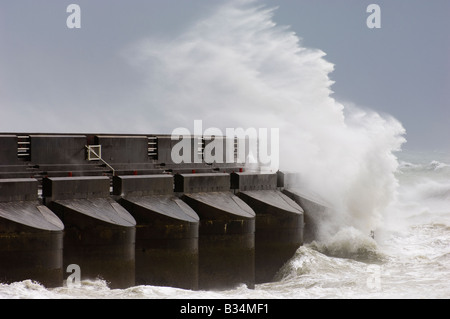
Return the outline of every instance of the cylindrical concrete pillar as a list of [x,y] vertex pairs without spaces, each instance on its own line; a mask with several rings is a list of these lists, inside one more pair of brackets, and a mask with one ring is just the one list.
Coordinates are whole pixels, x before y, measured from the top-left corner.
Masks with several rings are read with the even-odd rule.
[[230,183],[229,174],[191,174],[175,175],[175,191],[184,193],[183,200],[191,206],[200,218],[199,245],[199,289],[222,289],[231,288],[244,283],[250,288],[254,287],[255,280],[254,255],[255,243],[254,239],[255,227],[255,215],[252,209],[236,196],[230,192]]
[[136,285],[147,285],[168,286],[194,290],[198,288],[198,251],[199,217],[187,204],[173,195],[173,175],[141,175],[139,176],[119,176],[114,178],[114,194],[121,197],[117,200],[133,215],[137,222],[136,241]]
[[111,288],[127,288],[135,285],[135,220],[122,206],[109,197],[110,182],[108,177],[69,177],[67,178],[45,178],[43,182],[43,194],[46,200],[46,204],[63,222],[65,226],[64,245],[64,268],[73,263],[79,266],[82,280],[87,279],[94,280],[98,278],[105,280]]
[[297,204],[277,189],[277,178],[276,174],[236,173],[231,173],[232,187],[238,192],[238,196],[252,208],[256,212],[255,239],[255,269],[256,283],[271,282],[280,268],[293,256],[295,252],[303,243],[303,230],[304,226],[303,215],[303,209]]
[[6,179],[0,180],[0,282],[8,283],[30,279],[38,282],[47,287],[54,287],[61,286],[63,281],[63,235],[64,225],[48,208],[40,204],[38,200],[38,183],[36,179]]

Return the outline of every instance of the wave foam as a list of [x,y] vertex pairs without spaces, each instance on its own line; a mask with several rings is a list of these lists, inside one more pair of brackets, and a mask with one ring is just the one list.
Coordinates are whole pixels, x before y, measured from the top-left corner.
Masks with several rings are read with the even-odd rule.
[[342,229],[333,236],[323,241],[315,241],[310,244],[310,247],[328,256],[358,260],[358,261],[371,262],[381,261],[383,259],[383,255],[378,250],[377,242],[367,234],[364,234],[360,231],[352,227]]
[[380,222],[380,213],[393,199],[397,183],[394,173],[398,163],[392,152],[398,150],[404,141],[404,128],[396,119],[347,103],[340,103],[331,96],[333,82],[329,76],[335,66],[324,58],[326,54],[320,50],[303,47],[299,37],[287,27],[278,25],[272,20],[275,10],[258,5],[256,1],[246,0],[234,0],[220,6],[208,16],[193,25],[175,39],[149,38],[141,41],[127,51],[129,62],[145,75],[146,79],[141,96],[144,100],[143,105],[163,106],[156,112],[150,108],[140,120],[152,122],[159,131],[171,131],[177,127],[190,127],[195,120],[202,119],[205,128],[209,126],[218,128],[224,132],[227,127],[280,128],[280,166],[282,170],[300,172],[304,186],[319,194],[334,206],[340,217],[333,221],[368,232]]

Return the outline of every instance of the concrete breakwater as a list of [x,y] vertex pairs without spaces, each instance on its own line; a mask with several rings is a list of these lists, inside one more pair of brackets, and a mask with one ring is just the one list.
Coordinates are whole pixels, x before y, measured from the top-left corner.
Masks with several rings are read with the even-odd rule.
[[172,147],[177,141],[166,135],[34,134],[0,134],[0,281],[5,283],[29,279],[35,280],[48,287],[62,286],[68,275],[67,266],[74,264],[79,266],[81,279],[104,278],[112,288],[125,288],[137,285],[159,285],[193,289],[226,289],[243,283],[252,288],[255,284],[271,281],[279,268],[288,260],[304,242],[304,214],[320,211],[322,204],[308,205],[309,212],[305,211],[299,203],[300,194],[285,187],[286,173],[250,171],[243,163],[205,162],[201,152],[209,142],[201,137],[192,136],[192,156],[199,157],[190,163],[173,163],[171,156]]

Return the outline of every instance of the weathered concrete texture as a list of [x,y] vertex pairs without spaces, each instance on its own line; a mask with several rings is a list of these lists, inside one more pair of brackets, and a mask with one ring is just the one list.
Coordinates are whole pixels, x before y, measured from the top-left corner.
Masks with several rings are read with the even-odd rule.
[[[187,204],[180,199],[174,196],[164,195],[150,195],[148,196],[139,197],[135,196],[125,197],[120,200],[120,202],[126,201],[145,209],[146,211],[156,213],[153,215],[149,215],[145,214],[136,216],[138,224],[145,223],[151,223],[159,220],[163,220],[163,223],[171,220],[175,220],[178,222],[183,222],[196,224],[199,223],[199,216]],[[183,230],[185,229],[181,229],[172,235],[174,236],[181,236],[180,239],[184,237]],[[165,229],[164,234],[168,234],[169,229]],[[191,237],[195,234],[189,234],[188,237]],[[152,235],[156,235],[154,232]]]
[[33,201],[38,199],[38,180],[31,178],[17,178],[13,179],[0,179],[0,202],[23,201]]
[[176,197],[167,195],[154,195],[142,197],[129,197],[121,199],[120,202],[137,220],[136,239],[136,285],[150,285],[169,286],[190,289],[198,289],[198,248],[199,218],[189,206]]
[[34,175],[32,171],[31,173],[26,165],[8,165],[6,166],[0,166],[0,179],[9,179],[14,178],[12,179],[19,178],[32,178]]
[[199,217],[186,203],[173,195],[173,177],[168,175],[156,175],[154,176],[119,176],[114,178],[114,192],[122,196],[119,201],[133,216],[137,221],[136,240],[136,285],[150,285],[169,286],[190,289],[198,289],[198,251]]
[[[202,158],[199,152],[199,147],[201,144],[201,136],[191,136],[187,137],[180,136],[179,139],[172,139],[172,135],[162,135],[158,137],[158,156],[157,163],[162,164],[168,165],[170,167],[174,164],[181,166],[184,164],[188,164],[188,166],[192,168],[199,164],[202,164]],[[186,161],[181,163],[175,163],[173,160],[172,152],[178,156],[182,158],[186,159]]]
[[[255,219],[255,212],[243,201],[229,191],[230,187],[230,180],[228,174],[219,173],[217,174],[193,174],[175,175],[175,191],[184,192],[183,200],[189,204],[196,212],[200,217],[201,223],[203,228],[202,232],[206,231],[210,226],[203,220],[212,220],[224,222],[235,220],[240,220],[245,221]],[[247,233],[249,229],[239,227],[239,232]],[[227,233],[231,229],[224,227],[221,232]],[[217,234],[216,230],[212,231]]]
[[109,163],[143,163],[148,162],[148,138],[145,136],[131,136],[109,135],[98,135],[95,140],[97,144],[102,146],[101,152],[102,158]]
[[111,288],[125,288],[135,285],[135,231],[136,221],[123,207],[109,196],[109,179],[105,177],[72,177],[70,178],[45,178],[43,185],[43,193],[46,198],[46,203],[52,211],[56,213],[65,225],[64,248],[64,268],[71,264],[78,264],[81,269],[81,279],[89,279],[102,278],[109,282]]
[[163,165],[173,164],[173,162],[171,156],[171,150],[173,145],[177,143],[177,141],[172,141],[170,136],[168,135],[159,135],[161,136],[157,136],[158,142],[158,151],[157,158],[156,162],[159,164],[165,164]]
[[[244,284],[252,290],[255,286],[255,240],[254,233],[229,234],[202,234],[202,226],[200,226],[199,253],[199,289],[203,290],[230,289],[238,286]],[[248,222],[250,225],[254,220]]]
[[65,225],[64,248],[64,268],[71,264],[78,264],[81,268],[81,279],[94,279],[99,277],[108,281],[113,288],[126,288],[134,285],[135,281],[134,273],[135,261],[135,222],[133,217],[119,204],[111,199],[103,198],[90,199],[57,200],[50,203],[50,207],[61,219]]
[[255,251],[256,283],[262,283],[272,281],[277,272],[282,266],[287,261],[294,255],[296,250],[303,244],[303,230],[304,226],[303,211],[300,206],[279,191],[275,190],[264,190],[262,191],[248,191],[239,193],[239,197],[245,201],[256,212],[255,239]]
[[225,173],[211,173],[207,174],[175,174],[175,192],[193,193],[204,192],[226,192],[230,191],[230,175]]
[[299,174],[290,172],[278,172],[279,181],[284,188],[283,193],[300,205],[304,210],[304,220],[305,224],[304,235],[304,242],[310,242],[317,239],[317,234],[320,224],[326,220],[330,220],[332,212],[331,205],[328,203],[318,195],[302,187],[302,182]]
[[37,198],[38,185],[36,179],[9,179],[0,181],[0,282],[11,282],[29,279],[37,281],[48,287],[55,287],[62,285],[62,260],[63,236],[64,224],[48,208],[40,204]]
[[234,149],[235,145],[235,139],[219,136],[203,136],[204,140],[204,154],[203,158],[205,162],[210,164],[214,167],[224,167],[232,165],[236,162]]
[[0,135],[0,165],[14,165],[18,163],[18,157],[17,152],[18,144],[18,140],[16,135]]
[[39,232],[33,231],[27,232],[23,230],[19,233],[0,233],[0,283],[9,283],[26,280],[31,280],[36,281],[49,288],[58,287],[62,286],[63,282],[63,231],[43,231]]
[[[261,227],[271,228],[272,224],[279,227],[296,229],[299,228],[303,228],[303,209],[296,203],[281,192],[277,190],[263,190],[261,191],[247,191],[239,193],[239,197],[243,199],[248,205],[254,209],[261,223]],[[301,240],[301,234],[298,234],[298,240]],[[288,217],[292,215],[293,219]]]
[[191,223],[199,223],[199,216],[185,203],[177,197],[174,196],[173,189],[173,177],[170,175],[144,175],[142,176],[118,176],[114,177],[114,188],[113,193],[121,196],[120,201],[126,201],[145,209],[143,212],[153,212],[153,215],[143,214],[137,215],[138,223],[150,223],[155,219],[162,219],[166,221],[169,219]]
[[104,223],[129,228],[135,227],[136,223],[134,219],[122,206],[112,199],[109,195],[110,182],[108,177],[76,177],[60,178],[44,178],[43,183],[43,195],[47,205],[59,215],[63,217],[63,223],[67,226],[68,215],[63,215],[62,212],[71,212],[70,217],[71,224],[77,224],[78,219],[80,222],[85,219],[94,219]]
[[331,208],[326,204],[322,201],[316,197],[312,197],[301,189],[284,189],[283,192],[286,195],[304,208],[304,219],[305,227],[303,239],[305,243],[309,243],[316,239],[318,235],[320,225],[324,223],[326,220],[330,220],[332,212]]
[[[61,215],[61,212],[67,210],[73,212],[73,215],[70,220],[73,224],[84,221],[85,217],[91,219],[107,224],[130,228],[135,227],[136,223],[133,217],[119,204],[110,198],[92,198],[90,199],[75,199],[57,200],[51,203],[50,207],[57,215]],[[67,227],[68,225],[69,216],[65,215],[60,217]]]
[[245,172],[235,172],[231,174],[231,188],[236,189],[240,191],[255,190],[275,190],[277,187],[277,176],[276,174]]
[[[0,178],[35,177],[39,179],[43,176],[55,177],[62,176],[89,176],[107,174],[112,170],[108,165],[113,166],[115,174],[123,175],[128,174],[160,174],[165,172],[176,173],[203,173],[239,171],[243,164],[237,164],[234,141],[223,137],[216,137],[212,140],[203,139],[203,136],[186,136],[173,140],[171,135],[116,135],[82,134],[78,135],[60,134],[1,134],[0,139]],[[99,160],[88,160],[86,145],[101,145],[101,158],[109,164]],[[180,155],[182,159],[181,163],[174,161],[174,155]]]
[[64,230],[64,226],[58,217],[45,206],[40,205],[38,201],[19,201],[17,202],[8,202],[10,203],[0,202],[0,232],[5,233],[19,233],[24,231],[29,232],[52,231],[61,232]]
[[[183,198],[196,212],[204,215],[200,215],[203,227],[203,233],[213,226],[203,222],[206,219],[214,220],[218,222],[221,221],[228,223],[233,220],[239,220],[255,219],[255,212],[242,200],[230,192],[201,192],[199,193],[189,193],[184,195]],[[234,228],[225,227],[219,231],[226,233],[232,231]],[[236,231],[237,232],[248,232],[240,225]],[[217,233],[218,230],[211,230],[212,233]]]
[[255,214],[249,206],[230,192],[230,180],[228,174],[188,174],[184,175],[176,175],[175,182],[175,190],[185,192],[182,198],[200,216],[199,261],[199,289],[221,289],[230,288],[243,283],[250,288],[254,287],[255,270],[254,253]]
[[167,175],[158,174],[156,175],[138,175],[118,176],[114,176],[113,181],[113,194],[120,196],[137,196],[160,195],[173,195],[174,189],[174,179],[172,175]]
[[85,135],[30,135],[31,149],[31,162],[35,164],[76,164],[85,163],[85,146],[87,142]]
[[304,225],[303,214],[303,210],[300,206],[277,189],[277,174],[237,173],[232,173],[232,187],[237,188],[238,196],[252,208],[256,213],[255,236],[255,261],[256,283],[260,283],[272,281],[277,272],[287,260],[291,258],[295,252],[303,243],[303,229]]
[[49,231],[54,231],[59,232],[63,231],[64,227],[63,223],[46,207],[40,204],[38,200],[38,181],[35,179],[28,179],[22,178],[20,179],[6,179],[0,180],[0,221],[1,219],[0,233],[18,233],[22,231],[28,232]]
[[136,265],[135,267],[136,285],[148,285],[173,287],[194,290],[198,290],[198,240],[190,239],[184,239],[180,241],[173,240],[141,239],[137,239],[136,246]]
[[[80,266],[81,272],[81,280],[87,280],[104,279],[112,289],[123,289],[135,286],[135,248],[134,244],[135,228],[125,231],[121,228],[109,226],[107,228],[98,226],[75,234],[72,229],[68,229],[64,238],[64,250],[63,254],[64,268],[65,270],[69,264],[76,264]],[[99,232],[98,237],[90,236],[89,240],[85,240],[83,244],[76,240],[75,236],[82,236],[89,232]],[[121,232],[125,233],[121,236],[116,235]],[[100,243],[95,242],[99,239]],[[72,237],[67,240],[66,237]]]
[[108,177],[104,176],[92,177],[94,176],[88,176],[86,177],[54,177],[44,178],[42,182],[43,186],[43,196],[48,204],[49,203],[54,200],[77,199],[100,198],[107,198],[110,194],[110,181]]

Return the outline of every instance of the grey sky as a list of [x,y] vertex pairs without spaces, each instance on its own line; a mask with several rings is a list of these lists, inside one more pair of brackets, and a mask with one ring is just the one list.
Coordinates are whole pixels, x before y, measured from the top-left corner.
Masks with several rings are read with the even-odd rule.
[[[289,23],[304,41],[303,45],[320,48],[327,53],[327,59],[335,65],[335,70],[330,77],[337,82],[332,86],[336,97],[392,115],[402,122],[406,129],[408,142],[404,148],[429,148],[450,147],[450,22],[448,16],[450,12],[450,2],[445,0],[427,1],[412,0],[378,1],[330,1],[320,0],[318,1],[277,1],[280,6],[274,19],[280,23]],[[381,9],[381,29],[370,29],[365,26],[365,20],[368,15],[365,11],[369,3],[378,3]],[[296,8],[289,8],[288,4]]]
[[[28,0],[0,1],[0,131],[7,132],[36,131],[45,132],[84,131],[135,132],[132,123],[121,123],[120,118],[124,109],[131,114],[139,101],[135,99],[144,78],[126,62],[123,56],[129,46],[143,38],[151,36],[177,39],[178,35],[222,1],[191,0],[147,1]],[[405,149],[450,149],[450,18],[450,1],[446,0],[384,0],[372,1],[350,0],[266,0],[258,2],[278,7],[273,19],[280,25],[287,25],[301,38],[303,46],[320,49],[327,53],[326,59],[335,65],[335,70],[330,76],[335,82],[332,88],[336,99],[390,114],[403,124],[407,132]],[[71,30],[66,27],[66,7],[71,3],[80,4],[82,29]],[[366,25],[366,8],[369,3],[378,3],[381,9],[381,29],[368,29]],[[150,125],[146,133],[153,133]]]

